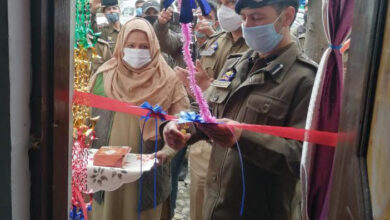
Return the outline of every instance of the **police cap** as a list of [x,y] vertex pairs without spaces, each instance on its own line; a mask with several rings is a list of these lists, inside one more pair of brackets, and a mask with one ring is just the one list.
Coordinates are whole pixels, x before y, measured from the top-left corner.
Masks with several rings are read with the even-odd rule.
[[103,7],[106,7],[118,5],[118,0],[102,0],[101,3]]
[[238,0],[235,7],[235,11],[239,14],[240,14],[241,10],[245,8],[258,8],[270,5],[278,4],[282,4],[294,7],[297,11],[298,5],[298,0]]

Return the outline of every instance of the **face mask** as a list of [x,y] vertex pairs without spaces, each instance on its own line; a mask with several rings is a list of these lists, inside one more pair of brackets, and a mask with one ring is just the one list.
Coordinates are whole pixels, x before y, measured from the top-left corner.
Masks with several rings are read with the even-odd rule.
[[128,48],[124,48],[124,55],[123,60],[127,63],[132,67],[136,69],[138,69],[144,66],[150,62],[151,61],[151,57],[150,52],[148,49],[140,49]]
[[217,10],[217,13],[220,25],[223,30],[227,32],[231,32],[237,30],[240,26],[242,23],[242,19],[240,15],[236,14],[236,12],[232,9],[224,5],[220,5],[222,6]]
[[197,38],[206,38],[207,36],[203,33],[196,31],[195,30],[195,34]]
[[119,13],[116,12],[107,14],[106,13],[106,17],[109,23],[114,23],[118,21],[119,21]]
[[144,19],[146,19],[149,23],[153,25],[154,24],[158,17],[159,16],[145,16]]
[[247,45],[252,49],[261,53],[267,53],[271,51],[280,43],[283,38],[282,34],[276,32],[275,27],[274,25],[281,16],[283,12],[273,23],[265,25],[261,25],[253,27],[245,27],[242,23],[243,36],[245,40]]
[[142,15],[142,7],[138,7],[137,9],[136,7],[136,16],[139,17]]

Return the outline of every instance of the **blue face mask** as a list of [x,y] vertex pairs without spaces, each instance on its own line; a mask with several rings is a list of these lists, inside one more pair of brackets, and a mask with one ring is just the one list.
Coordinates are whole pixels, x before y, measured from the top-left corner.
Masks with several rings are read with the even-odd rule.
[[195,34],[197,38],[203,38],[208,37],[203,33],[201,33],[197,31],[195,31]]
[[142,16],[142,7],[138,7],[137,9],[136,7],[136,16],[138,17]]
[[119,21],[119,13],[116,12],[107,14],[106,13],[106,17],[109,23],[114,23],[118,21]]
[[243,36],[245,40],[247,45],[252,49],[261,53],[266,53],[270,52],[280,43],[283,38],[282,34],[276,32],[275,27],[274,25],[281,16],[284,13],[281,13],[277,19],[273,23],[264,25],[261,25],[253,27],[245,27],[243,23],[242,26]]

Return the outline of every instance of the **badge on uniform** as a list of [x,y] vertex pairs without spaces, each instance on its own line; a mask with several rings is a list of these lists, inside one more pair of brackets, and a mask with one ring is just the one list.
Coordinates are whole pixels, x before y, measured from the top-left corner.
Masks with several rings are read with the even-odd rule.
[[237,73],[233,70],[229,70],[222,75],[220,79],[216,80],[214,80],[212,84],[217,87],[226,88],[228,88],[230,86],[231,82],[234,78],[236,74]]
[[218,48],[218,42],[215,42],[215,43],[211,45],[208,49],[201,51],[200,54],[202,56],[211,56],[215,53]]

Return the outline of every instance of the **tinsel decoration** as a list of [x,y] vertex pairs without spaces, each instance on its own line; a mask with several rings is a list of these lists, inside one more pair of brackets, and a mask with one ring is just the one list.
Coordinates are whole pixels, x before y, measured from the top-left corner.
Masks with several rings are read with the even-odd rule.
[[[72,157],[72,196],[71,205],[72,205],[69,217],[75,220],[87,220],[88,218],[87,212],[91,209],[91,203],[85,203],[83,194],[88,194],[86,189],[87,175],[88,149],[95,137],[94,127],[96,122],[96,119],[91,118],[89,107],[75,104],[72,106],[73,122],[73,134]],[[76,91],[87,92],[87,88],[91,73],[91,59],[97,56],[93,46],[96,44],[98,34],[94,34],[91,27],[91,15],[89,3],[89,0],[76,0],[76,8],[74,44],[74,90]],[[87,35],[92,36],[92,41],[88,39]]]

